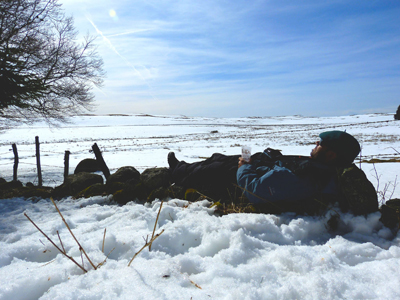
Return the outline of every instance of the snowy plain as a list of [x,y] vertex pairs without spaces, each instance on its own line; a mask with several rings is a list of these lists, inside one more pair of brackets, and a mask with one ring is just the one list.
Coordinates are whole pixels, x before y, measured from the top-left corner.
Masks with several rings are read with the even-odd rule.
[[[381,214],[375,213],[362,218],[341,213],[341,224],[337,232],[328,231],[326,224],[333,212],[317,217],[284,215],[248,214],[232,214],[220,217],[215,214],[208,200],[192,203],[177,199],[170,199],[163,204],[157,224],[156,234],[165,230],[154,242],[151,251],[147,248],[140,253],[128,268],[128,263],[144,244],[146,237],[152,234],[160,204],[159,200],[143,205],[133,201],[124,206],[115,205],[110,197],[94,197],[86,199],[67,198],[56,202],[73,232],[95,264],[102,262],[110,251],[115,248],[101,267],[94,271],[85,258],[84,266],[90,271],[85,273],[59,252],[25,217],[24,212],[52,239],[59,245],[57,230],[67,253],[78,261],[82,261],[79,249],[50,200],[0,199],[0,299],[400,299],[400,236],[382,225],[379,220]],[[11,181],[14,159],[10,144],[17,144],[20,161],[17,177],[24,183],[29,182],[37,183],[35,149],[35,136],[39,136],[44,185],[55,186],[63,183],[64,151],[70,151],[70,174],[81,159],[95,157],[90,151],[93,144],[97,142],[112,173],[122,166],[133,166],[141,172],[150,167],[167,167],[167,153],[174,150],[177,158],[192,162],[209,157],[212,153],[239,154],[242,145],[249,145],[254,153],[270,147],[282,150],[283,154],[309,155],[320,132],[331,130],[345,130],[356,137],[362,146],[361,160],[379,159],[383,161],[400,158],[400,123],[387,114],[313,118],[297,116],[287,117],[222,119],[140,115],[130,116],[82,116],[73,118],[72,123],[53,129],[42,123],[13,128],[0,133],[0,176]],[[377,189],[381,203],[390,198],[400,198],[400,164],[393,162],[369,163],[357,162]],[[106,237],[102,251],[103,237],[106,228]]]

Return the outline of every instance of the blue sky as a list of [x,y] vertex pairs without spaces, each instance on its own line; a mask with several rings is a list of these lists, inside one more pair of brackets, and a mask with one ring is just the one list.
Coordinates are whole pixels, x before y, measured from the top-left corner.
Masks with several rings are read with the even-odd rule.
[[285,115],[323,116],[382,112],[395,113],[400,100],[400,1],[340,1],[307,0],[301,1],[241,1],[237,0],[215,1],[188,1],[148,0],[144,1],[60,0],[66,13],[74,16],[76,27],[82,35],[88,33],[97,36],[98,52],[103,58],[107,76],[101,90],[95,88],[97,113],[137,113],[219,117],[272,116]]

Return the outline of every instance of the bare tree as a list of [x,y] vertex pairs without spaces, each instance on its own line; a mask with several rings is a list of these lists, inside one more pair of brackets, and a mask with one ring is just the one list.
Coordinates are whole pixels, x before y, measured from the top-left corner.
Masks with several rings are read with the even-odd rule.
[[65,16],[60,4],[55,0],[0,0],[0,117],[10,120],[29,122],[40,117],[44,118],[50,123],[65,122],[69,116],[92,108],[94,99],[91,89],[95,86],[101,86],[104,76],[102,59],[98,55],[94,46],[94,37],[85,36],[83,43],[77,43],[77,32],[73,25],[73,18]]

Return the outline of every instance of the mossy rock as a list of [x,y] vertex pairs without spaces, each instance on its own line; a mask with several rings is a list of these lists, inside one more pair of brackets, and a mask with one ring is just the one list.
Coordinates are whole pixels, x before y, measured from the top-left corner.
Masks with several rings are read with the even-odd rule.
[[50,198],[53,191],[53,188],[49,187],[39,187],[36,186],[32,187],[25,187],[21,188],[22,192],[22,196],[26,198],[30,198],[32,197],[45,199],[43,198]]
[[0,191],[3,190],[3,191],[6,190],[18,188],[21,188],[23,186],[22,182],[18,181],[12,181],[8,182],[4,180],[5,181],[0,182]]
[[381,214],[381,216],[380,220],[386,227],[394,229],[399,229],[400,215],[400,199],[391,199],[381,206],[380,210]]
[[49,198],[52,196],[53,188],[49,187],[39,187],[35,186],[25,187],[21,185],[20,187],[4,190],[0,192],[2,198],[9,198],[22,197],[27,199],[30,198],[36,198],[38,199]]
[[133,167],[129,166],[125,166],[120,168],[114,173],[109,176],[107,180],[107,184],[118,182],[126,183],[127,182],[132,185],[136,185],[140,180],[140,173]]
[[156,199],[162,200],[167,198],[169,197],[169,193],[168,189],[164,187],[161,187],[154,190],[148,195],[147,200],[147,201],[151,201],[150,202]]
[[107,194],[105,185],[100,183],[97,183],[90,186],[78,193],[75,197],[76,198],[80,198],[82,197],[87,198],[95,196],[105,195]]
[[59,199],[70,196],[76,196],[82,191],[94,184],[103,184],[103,177],[100,175],[84,172],[76,174],[70,175],[67,178],[66,182],[61,185],[54,188],[53,195],[54,198]]
[[350,209],[351,212],[355,215],[366,215],[378,211],[379,207],[377,193],[372,183],[367,178],[364,172],[353,163],[351,166],[343,168],[337,168],[338,180],[338,186],[343,200],[339,203],[342,210]]
[[141,174],[140,178],[141,182],[144,187],[149,193],[161,187],[169,187],[171,183],[171,177],[170,172],[168,168],[149,168],[151,169],[147,169]]
[[160,187],[150,192],[147,196],[147,201],[152,201],[156,199],[158,199],[162,200],[167,198],[178,199],[185,199],[185,195],[186,189],[181,186],[173,185],[174,186],[166,187]]
[[127,189],[117,190],[113,195],[113,200],[119,204],[120,205],[124,205],[129,202],[136,200],[136,198],[132,192],[131,190]]
[[109,183],[108,180],[105,186],[105,189],[107,194],[113,194],[118,191],[121,190],[126,189],[131,187],[132,186],[125,184],[127,183],[117,182],[113,182]]
[[88,158],[87,159],[83,159],[83,160],[79,162],[74,171],[74,174],[78,174],[84,172],[92,173],[93,172],[101,171],[100,165],[98,163],[96,159]]
[[169,197],[173,198],[174,199],[185,199],[185,196],[186,188],[183,187],[178,185],[171,185],[168,189],[168,193]]
[[147,199],[147,194],[145,189],[142,183],[138,183],[133,187],[132,194],[135,195],[136,198],[141,201],[145,201],[146,197]]
[[61,185],[56,187],[55,187],[53,191],[51,196],[55,199],[61,199],[65,197],[71,196],[71,194],[68,186],[64,184]]
[[[144,189],[141,183],[140,183],[135,186],[133,186],[125,184],[120,185],[122,188],[113,192],[113,199],[120,205],[124,205],[129,202],[138,200],[141,201],[146,201],[147,197],[147,194]],[[119,185],[115,185],[116,188]]]

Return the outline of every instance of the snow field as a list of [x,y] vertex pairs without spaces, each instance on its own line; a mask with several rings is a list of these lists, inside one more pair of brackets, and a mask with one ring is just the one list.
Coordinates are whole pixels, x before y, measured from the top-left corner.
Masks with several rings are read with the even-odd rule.
[[[59,246],[58,231],[67,253],[78,262],[82,262],[80,251],[49,199],[43,199],[37,202],[17,199],[0,199],[0,299],[246,299],[399,299],[400,240],[398,235],[379,223],[380,213],[357,217],[341,213],[338,231],[328,231],[327,222],[336,213],[332,211],[321,217],[254,214],[232,214],[220,217],[216,216],[209,201],[191,203],[173,198],[164,203],[158,220],[156,233],[166,230],[154,241],[150,253],[147,247],[134,260],[129,268],[128,263],[151,236],[160,206],[159,200],[145,205],[131,202],[121,207],[114,204],[109,197],[94,197],[86,199],[66,198],[56,203],[78,240],[96,265],[102,262],[113,248],[105,264],[95,270],[83,259],[87,274],[55,249],[51,244],[25,217],[24,212]],[[210,156],[214,152],[237,154],[243,144],[251,146],[254,153],[268,147],[281,149],[284,154],[308,155],[319,133],[326,130],[346,130],[358,138],[363,148],[363,157],[384,159],[399,158],[400,144],[399,132],[400,122],[394,122],[392,115],[365,115],[357,116],[322,118],[287,117],[267,118],[218,119],[157,116],[88,116],[75,118],[75,123],[52,130],[42,124],[12,129],[0,135],[0,177],[12,179],[13,154],[9,150],[12,143],[17,143],[20,157],[19,180],[35,182],[34,136],[39,135],[41,143],[44,185],[56,186],[62,182],[64,150],[71,150],[70,174],[81,159],[94,156],[89,151],[94,142],[98,143],[108,166],[113,171],[123,166],[135,166],[140,172],[149,167],[167,167],[166,155],[170,151],[175,151],[178,158],[191,162]],[[362,168],[373,184],[382,192],[388,187],[384,196],[379,195],[382,202],[390,196],[400,198],[400,188],[395,186],[396,176],[400,175],[398,163],[361,164]],[[104,229],[106,229],[105,248],[102,253]]]
[[[58,206],[72,230],[92,260],[97,264],[105,259],[105,255],[115,247],[104,265],[97,270],[91,270],[86,274],[54,248],[32,225],[21,213],[25,212],[52,239],[58,243],[57,230],[68,253],[81,263],[79,250],[49,199],[35,203],[18,199],[0,201],[2,214],[0,268],[0,299],[132,299],[132,294],[137,299],[205,299],[209,296],[214,299],[332,299],[351,298],[394,299],[399,296],[397,275],[400,264],[399,239],[379,222],[379,213],[371,214],[367,218],[342,215],[341,236],[327,230],[326,223],[330,216],[316,217],[295,217],[289,213],[280,216],[257,214],[232,214],[221,217],[215,216],[209,202],[205,201],[190,204],[186,201],[174,199],[164,203],[158,222],[156,233],[164,229],[164,233],[154,242],[151,253],[146,249],[137,256],[129,268],[128,263],[135,253],[144,245],[146,236],[151,234],[160,204],[159,200],[147,205],[131,203],[122,207],[110,204],[106,196],[78,200],[66,199],[58,202]],[[104,228],[107,229],[104,253],[101,252]],[[91,269],[88,262],[84,258],[86,268]]]

